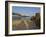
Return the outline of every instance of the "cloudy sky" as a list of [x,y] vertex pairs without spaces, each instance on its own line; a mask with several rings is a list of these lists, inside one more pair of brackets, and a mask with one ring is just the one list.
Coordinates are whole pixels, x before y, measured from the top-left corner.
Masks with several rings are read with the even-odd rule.
[[40,12],[40,8],[38,7],[25,7],[17,6],[13,6],[12,8],[12,12],[17,13],[28,16],[36,15],[34,14]]

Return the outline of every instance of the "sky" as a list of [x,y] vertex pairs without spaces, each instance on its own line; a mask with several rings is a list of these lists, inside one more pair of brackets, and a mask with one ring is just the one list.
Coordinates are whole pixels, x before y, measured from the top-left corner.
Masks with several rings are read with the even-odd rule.
[[31,16],[36,15],[34,14],[40,12],[40,7],[28,7],[16,6],[12,6],[12,12],[17,13],[28,16]]

